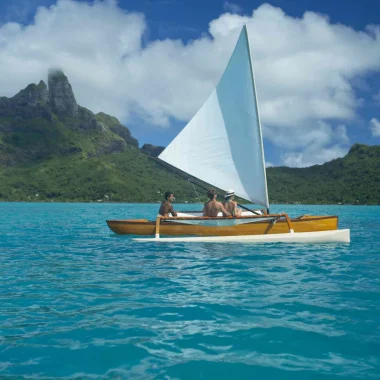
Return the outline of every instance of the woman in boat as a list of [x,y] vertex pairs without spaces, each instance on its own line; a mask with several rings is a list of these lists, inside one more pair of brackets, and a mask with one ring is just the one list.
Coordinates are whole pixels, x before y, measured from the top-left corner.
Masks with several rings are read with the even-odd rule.
[[229,216],[231,216],[231,213],[226,210],[221,202],[216,201],[217,194],[215,190],[211,189],[207,191],[207,196],[208,196],[210,200],[204,204],[203,212],[203,216],[212,217],[217,217],[219,212],[223,212],[222,213],[224,217]]
[[234,190],[228,190],[225,195],[225,202],[223,202],[223,205],[227,211],[231,213],[232,216],[241,216],[242,211],[243,210],[237,207],[237,203],[238,202],[234,201],[235,193],[234,195]]

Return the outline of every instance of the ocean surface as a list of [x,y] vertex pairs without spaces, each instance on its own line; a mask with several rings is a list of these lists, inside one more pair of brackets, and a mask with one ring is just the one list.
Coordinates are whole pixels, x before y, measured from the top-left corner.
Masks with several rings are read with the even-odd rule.
[[[158,204],[86,204],[0,203],[0,379],[9,379],[221,379],[380,379],[380,206],[272,206],[272,212],[284,211],[294,216],[305,214],[337,214],[340,218],[340,228],[351,228],[351,244],[292,245],[279,243],[262,245],[197,243],[148,244],[134,243],[129,237],[114,235],[105,224],[105,219],[156,218]],[[199,210],[201,205],[176,205],[176,209]]]

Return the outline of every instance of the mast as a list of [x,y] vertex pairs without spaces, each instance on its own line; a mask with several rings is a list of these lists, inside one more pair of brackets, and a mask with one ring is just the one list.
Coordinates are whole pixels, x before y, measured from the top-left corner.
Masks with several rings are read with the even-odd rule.
[[265,163],[265,159],[263,142],[262,133],[261,123],[259,114],[258,101],[257,95],[254,78],[254,74],[251,56],[250,44],[249,43],[249,38],[246,23],[243,27],[244,31],[246,35],[247,47],[248,51],[251,74],[251,76],[256,106],[256,113],[259,127],[259,131],[261,147],[262,158],[264,175],[265,181],[266,201],[267,203],[267,211],[268,215],[270,213],[269,208],[269,202],[267,185],[267,181]]

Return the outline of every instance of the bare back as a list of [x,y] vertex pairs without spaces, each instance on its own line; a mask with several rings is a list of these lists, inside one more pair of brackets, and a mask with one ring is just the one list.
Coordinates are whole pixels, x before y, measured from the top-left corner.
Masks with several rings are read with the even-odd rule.
[[173,214],[171,215],[173,216],[177,216],[177,214],[174,210],[172,204],[167,200],[163,202],[162,203],[159,210],[159,214],[164,217],[169,217],[169,213]]
[[229,216],[230,214],[224,207],[222,203],[217,201],[215,199],[209,201],[204,204],[203,212],[203,216],[213,217],[217,217],[219,212],[223,212],[223,216]]
[[237,207],[237,202],[231,200],[227,202],[223,202],[223,205],[228,212],[232,214],[230,215],[236,216],[240,216],[242,210]]

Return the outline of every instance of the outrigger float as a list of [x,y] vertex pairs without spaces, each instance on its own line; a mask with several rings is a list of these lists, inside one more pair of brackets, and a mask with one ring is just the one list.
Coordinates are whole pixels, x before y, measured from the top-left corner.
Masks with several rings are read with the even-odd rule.
[[338,216],[319,216],[303,215],[291,219],[286,213],[270,214],[269,207],[265,162],[260,120],[249,45],[247,28],[244,26],[226,69],[217,86],[198,112],[155,161],[159,162],[181,175],[188,174],[186,179],[197,184],[190,176],[224,190],[234,188],[236,195],[257,205],[266,207],[262,210],[252,210],[240,205],[245,210],[240,217],[203,217],[194,212],[182,212],[176,217],[157,217],[155,221],[149,221],[145,219],[129,220],[107,220],[107,224],[112,231],[118,234],[153,236],[149,238],[132,238],[138,242],[242,242],[257,243],[272,242],[303,243],[350,242],[350,229],[338,230]]

